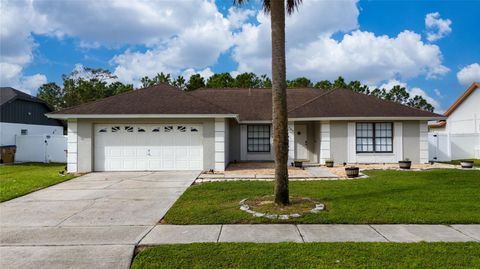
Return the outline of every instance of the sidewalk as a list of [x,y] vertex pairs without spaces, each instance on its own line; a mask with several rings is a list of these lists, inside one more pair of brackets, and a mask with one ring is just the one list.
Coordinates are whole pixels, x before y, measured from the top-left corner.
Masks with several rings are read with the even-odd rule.
[[414,242],[465,242],[469,241],[480,242],[480,225],[418,225],[410,224],[362,225],[314,224],[308,225],[274,224],[245,225],[157,225],[138,245],[180,244],[206,242],[252,242],[259,243],[292,242],[302,243],[307,242],[403,242],[407,243]]

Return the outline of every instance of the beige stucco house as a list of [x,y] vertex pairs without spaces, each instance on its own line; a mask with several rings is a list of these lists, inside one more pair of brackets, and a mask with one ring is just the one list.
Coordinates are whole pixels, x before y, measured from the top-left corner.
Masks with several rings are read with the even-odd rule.
[[[203,89],[187,92],[165,84],[137,90],[48,114],[50,118],[68,120],[68,172],[115,171],[200,170],[224,170],[230,162],[258,161],[273,161],[271,117],[271,89]],[[289,163],[298,158],[307,162],[323,164],[328,158],[338,163],[392,163],[407,158],[416,163],[428,163],[427,121],[445,119],[442,115],[416,109],[344,89],[327,91],[314,88],[287,89],[289,132]]]

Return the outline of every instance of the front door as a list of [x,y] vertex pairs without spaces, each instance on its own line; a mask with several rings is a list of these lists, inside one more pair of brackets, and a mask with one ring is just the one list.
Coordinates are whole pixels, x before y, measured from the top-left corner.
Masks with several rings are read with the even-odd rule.
[[296,155],[296,159],[301,160],[306,160],[308,159],[307,140],[307,126],[305,125],[295,125],[295,135]]

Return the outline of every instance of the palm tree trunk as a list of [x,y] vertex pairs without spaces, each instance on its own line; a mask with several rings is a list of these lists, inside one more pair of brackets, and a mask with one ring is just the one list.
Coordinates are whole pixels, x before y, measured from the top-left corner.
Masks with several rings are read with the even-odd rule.
[[281,205],[289,204],[288,175],[288,129],[287,111],[286,88],[285,30],[285,0],[276,1],[270,1],[272,43],[272,91],[273,117],[272,121],[273,129],[273,143],[275,154],[275,203]]

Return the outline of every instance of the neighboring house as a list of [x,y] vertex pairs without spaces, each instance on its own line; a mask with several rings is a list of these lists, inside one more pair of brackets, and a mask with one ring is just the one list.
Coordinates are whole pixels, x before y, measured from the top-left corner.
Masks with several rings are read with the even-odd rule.
[[[271,161],[273,157],[271,117],[272,119],[271,89],[203,89],[187,92],[165,84],[137,90],[48,114],[51,118],[68,120],[68,172],[162,170],[224,170],[229,162],[252,161]],[[445,119],[440,115],[343,89],[327,91],[314,88],[287,89],[289,118],[289,161],[300,159],[315,163],[322,163],[329,158],[338,163],[391,163],[407,158],[417,163],[428,162],[427,121]]]
[[53,112],[46,103],[39,99],[10,87],[0,87],[0,146],[12,145],[16,145],[16,136],[23,135],[63,135],[64,126],[60,120],[52,119],[45,116],[46,113]]
[[463,94],[444,114],[447,120],[442,120],[429,125],[429,143],[431,159],[434,160],[444,161],[454,159],[480,158],[480,83],[473,83]]

